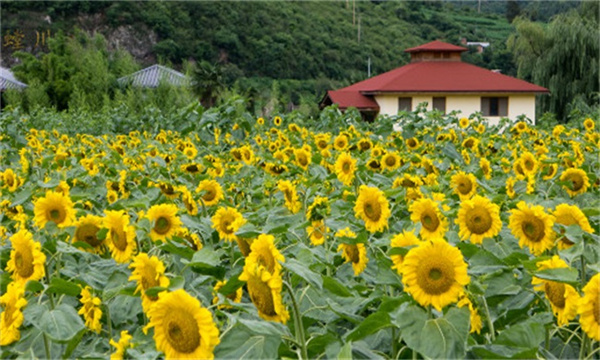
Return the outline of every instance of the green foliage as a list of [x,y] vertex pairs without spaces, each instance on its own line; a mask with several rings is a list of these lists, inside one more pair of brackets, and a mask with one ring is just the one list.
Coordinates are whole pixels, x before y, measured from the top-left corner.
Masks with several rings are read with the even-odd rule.
[[518,17],[514,22],[518,33],[510,37],[508,42],[509,48],[514,54],[519,76],[549,89],[550,95],[541,97],[539,103],[541,112],[551,112],[556,114],[559,119],[565,119],[571,109],[582,108],[581,104],[593,105],[597,103],[597,95],[600,90],[598,80],[599,74],[600,49],[598,41],[598,22],[599,4],[595,2],[586,2],[577,10],[556,16],[547,26]]

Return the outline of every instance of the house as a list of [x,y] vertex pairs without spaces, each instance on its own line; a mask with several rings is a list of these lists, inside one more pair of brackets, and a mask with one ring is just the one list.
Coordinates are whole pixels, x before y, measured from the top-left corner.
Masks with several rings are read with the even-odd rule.
[[436,109],[445,114],[458,109],[465,116],[479,111],[493,124],[498,123],[501,117],[515,118],[522,114],[535,121],[535,95],[550,92],[546,88],[518,79],[469,64],[461,61],[461,54],[466,48],[439,41],[435,41],[405,50],[411,57],[411,62],[406,65],[338,90],[328,92],[320,103],[321,107],[337,103],[342,111],[350,107],[356,107],[367,121],[373,119],[379,114],[397,115],[399,111],[414,111],[420,103],[426,102],[428,110]]
[[174,86],[184,86],[188,84],[189,80],[185,75],[172,69],[170,69],[161,65],[156,64],[129,75],[117,79],[117,82],[121,85],[131,84],[133,86],[149,88],[157,88],[162,81]]
[[0,93],[10,89],[21,90],[25,89],[27,86],[26,84],[19,81],[14,77],[14,75],[8,68],[0,67]]

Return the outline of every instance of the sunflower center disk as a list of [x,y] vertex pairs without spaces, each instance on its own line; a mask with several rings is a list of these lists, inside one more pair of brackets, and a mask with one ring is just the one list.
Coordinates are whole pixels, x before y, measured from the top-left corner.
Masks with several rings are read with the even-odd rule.
[[32,275],[34,271],[33,260],[33,254],[29,251],[17,251],[15,257],[15,264],[17,269],[17,273],[23,278],[27,278]]
[[65,220],[66,214],[65,212],[60,209],[51,209],[48,213],[48,219],[51,221],[55,222],[56,224],[60,224]]
[[360,259],[359,253],[357,245],[353,244],[354,245],[347,245],[346,244],[345,251],[347,255],[354,264],[359,263]]
[[275,310],[274,301],[272,296],[271,289],[266,282],[262,282],[258,277],[251,277],[247,283],[248,287],[249,294],[252,301],[255,305],[259,311],[268,316],[276,316],[277,314]]
[[349,173],[350,171],[350,166],[349,161],[348,163],[347,161],[343,163],[342,167],[342,171],[345,173]]
[[288,189],[284,190],[284,192],[285,198],[287,202],[292,202],[292,198],[293,198],[291,191]]
[[127,241],[125,232],[122,230],[117,229],[113,228],[112,230],[111,228],[111,239],[113,243],[113,244],[118,250],[123,251],[127,248]]
[[572,189],[573,191],[577,191],[581,189],[583,186],[583,180],[580,176],[576,175],[574,175],[570,177],[566,180],[570,180],[572,183]]
[[387,156],[385,163],[386,161],[386,165],[392,167],[394,166],[396,162],[394,157],[392,156],[388,157]]
[[472,185],[470,181],[466,180],[468,181],[461,181],[458,185],[458,189],[460,193],[464,195],[468,194],[471,190],[472,189]]
[[424,259],[424,263],[417,269],[417,283],[427,295],[438,295],[446,293],[452,286],[455,280],[455,272],[452,263],[445,259],[441,259],[437,258],[435,262],[431,259]]
[[204,193],[203,199],[205,202],[209,202],[213,200],[216,196],[216,193],[211,189],[207,189],[205,195]]
[[77,228],[75,234],[76,238],[81,240],[93,247],[99,246],[103,242],[97,239],[96,233],[100,230],[96,225],[90,224],[83,224]]
[[233,232],[232,225],[231,227],[232,221],[233,219],[228,218],[223,220],[221,228],[224,233],[228,234],[232,234]]
[[436,214],[429,210],[427,210],[422,214],[420,219],[423,227],[429,231],[433,232],[434,231],[439,227],[439,220]]
[[563,309],[565,306],[565,296],[564,298],[565,290],[565,286],[563,283],[551,282],[545,282],[544,289],[547,297],[554,306]]
[[201,339],[198,325],[194,318],[187,312],[179,309],[170,312],[166,330],[167,340],[174,349],[181,353],[193,353],[200,345]]
[[370,202],[365,204],[364,209],[365,216],[372,221],[377,221],[380,219],[381,215],[381,205],[377,202],[370,203],[372,202]]
[[164,217],[159,217],[156,221],[154,228],[154,231],[159,234],[162,235],[167,234],[170,229],[170,223],[168,219]]
[[[145,291],[153,287],[156,287],[160,285],[158,281],[158,278],[156,273],[155,270],[150,267],[145,267],[145,272],[142,276],[140,282],[141,282],[142,290],[142,295],[145,296]],[[154,301],[158,299],[157,295],[153,296],[148,296],[150,299]]]
[[270,254],[268,249],[263,249],[263,251],[262,252],[258,254],[258,258],[257,260],[259,264],[264,266],[270,273],[273,273],[275,269],[275,260],[272,255],[273,254]]
[[530,241],[534,242],[538,242],[542,240],[545,236],[544,225],[543,221],[537,218],[532,218],[527,221],[523,222],[522,226],[522,230],[525,235]]
[[489,213],[485,208],[476,207],[469,212],[467,216],[467,227],[472,233],[480,235],[486,232],[491,228],[492,224],[492,218]]

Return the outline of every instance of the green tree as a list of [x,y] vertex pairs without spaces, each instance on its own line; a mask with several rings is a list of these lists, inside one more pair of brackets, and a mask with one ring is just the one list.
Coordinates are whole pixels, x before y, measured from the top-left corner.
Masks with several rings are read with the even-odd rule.
[[557,16],[545,27],[538,23],[534,23],[522,18],[515,18],[515,24],[517,33],[508,40],[508,47],[512,52],[518,68],[518,76],[550,89],[550,95],[541,97],[539,105],[541,112],[555,112],[559,121],[565,121],[571,104],[576,98],[579,103],[584,102],[590,105],[597,101],[599,70],[598,14],[600,5],[596,2],[584,2],[580,8]]
[[214,106],[217,100],[219,93],[224,89],[224,85],[222,77],[222,68],[217,64],[213,65],[203,60],[201,63],[197,64],[192,73],[192,81],[191,85],[192,91],[200,100],[201,104],[206,107],[210,107]]

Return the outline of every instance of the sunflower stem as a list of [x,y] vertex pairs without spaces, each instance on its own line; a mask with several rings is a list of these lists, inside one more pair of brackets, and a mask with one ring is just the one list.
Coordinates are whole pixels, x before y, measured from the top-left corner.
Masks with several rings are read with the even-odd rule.
[[105,309],[106,319],[108,327],[108,330],[109,340],[112,339],[112,324],[110,314],[109,306],[107,305],[106,304]]
[[49,346],[48,342],[48,338],[46,334],[47,333],[43,333],[44,348],[45,350],[46,357],[47,359],[51,359],[50,349]]
[[492,319],[491,318],[487,302],[484,296],[482,296],[482,298],[484,306],[486,312],[486,316],[490,332],[491,339],[492,343],[495,339],[495,331]]
[[587,345],[588,339],[587,333],[582,329],[583,334],[582,341],[580,347],[579,359],[584,359],[584,355],[586,352]]
[[586,267],[584,255],[583,254],[580,256],[581,268],[581,275],[582,281],[586,282]]
[[294,295],[293,290],[287,281],[284,281],[284,283],[292,300],[293,309],[294,317],[294,321],[297,341],[300,346],[302,359],[309,360],[308,355],[305,338],[304,329],[302,322],[300,311]]
[[396,338],[397,336],[396,328],[394,327],[392,327],[392,339],[391,337],[392,345],[392,352],[391,357],[392,359],[396,357],[397,351],[397,344],[398,342]]
[[550,349],[550,330],[548,326],[546,326],[545,331],[546,329],[545,340],[545,349],[548,350]]

